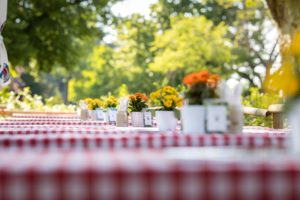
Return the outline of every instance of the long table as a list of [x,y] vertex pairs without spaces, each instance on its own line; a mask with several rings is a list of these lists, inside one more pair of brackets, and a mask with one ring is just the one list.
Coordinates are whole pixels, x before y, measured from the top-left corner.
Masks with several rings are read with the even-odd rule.
[[0,199],[75,199],[189,199],[220,199],[224,200],[241,199],[257,200],[262,199],[284,199],[300,199],[300,161],[294,157],[288,157],[282,152],[273,152],[269,150],[215,149],[198,148],[194,149],[178,149],[152,150],[94,151],[64,151],[36,152],[24,151],[18,152],[12,151],[0,152]]
[[124,133],[119,134],[115,133],[101,134],[91,134],[69,133],[71,132],[63,134],[43,134],[37,135],[33,134],[27,135],[0,135],[0,149],[13,148],[54,149],[52,148],[70,149],[74,148],[83,149],[95,149],[99,148],[104,149],[148,148],[186,147],[196,146],[200,147],[205,146],[229,146],[253,148],[268,147],[285,148],[288,144],[289,141],[287,135],[280,135],[274,136],[267,134],[253,134],[249,135],[241,134],[234,135],[226,134],[222,135],[218,134],[202,135],[192,135],[176,133]]
[[293,155],[288,151],[290,130],[286,129],[279,130],[261,127],[244,127],[243,133],[237,134],[184,134],[180,129],[180,122],[176,131],[159,132],[156,127],[150,128],[117,128],[112,124],[96,121],[81,121],[71,116],[42,116],[15,116],[0,122],[0,199],[106,199],[205,199],[209,200],[268,199],[300,199],[300,164],[299,155]]
[[[289,143],[289,130],[278,130],[270,128],[258,127],[245,127],[242,134],[183,134],[179,126],[176,131],[159,132],[157,128],[136,128],[132,127],[118,128],[113,125],[105,124],[95,121],[90,121],[83,124],[78,120],[73,125],[65,124],[63,120],[56,120],[63,124],[57,125],[46,123],[42,125],[32,124],[11,124],[11,122],[15,123],[17,121],[4,121],[0,122],[0,149],[13,148],[23,148],[46,149],[52,148],[70,149],[75,148],[90,149],[101,148],[105,149],[144,148],[162,148],[173,147],[196,146],[200,147],[205,146],[233,146],[253,148],[254,147],[271,147],[284,148]],[[39,122],[40,118],[35,121]],[[92,125],[86,124],[91,123]]]

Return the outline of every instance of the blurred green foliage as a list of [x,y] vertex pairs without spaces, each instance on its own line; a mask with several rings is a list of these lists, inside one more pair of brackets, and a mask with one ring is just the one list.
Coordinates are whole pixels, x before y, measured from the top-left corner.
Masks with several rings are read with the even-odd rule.
[[[244,97],[243,100],[243,105],[262,109],[268,109],[268,107],[272,104],[284,103],[283,102],[283,98],[277,94],[265,93],[260,92],[260,88],[250,88],[249,91],[249,95]],[[272,118],[271,116],[267,117],[255,116],[249,115],[245,115],[245,119],[244,121],[245,125],[252,126],[259,126],[272,127]]]
[[0,91],[0,104],[6,105],[6,109],[9,111],[14,111],[18,110],[25,111],[49,111],[58,112],[71,111],[75,111],[76,106],[72,105],[59,104],[54,97],[47,99],[43,99],[41,96],[32,94],[29,87],[26,87],[21,91],[17,94],[13,92],[9,92],[5,90]]
[[98,24],[105,23],[109,18],[110,11],[109,7],[116,0],[51,0],[47,1],[33,0],[8,0],[8,17],[4,33],[5,40],[10,57],[10,61],[13,66],[20,65],[40,71],[41,70],[49,72],[55,65],[59,65],[65,68],[72,69],[84,55],[88,46],[93,46],[96,40],[104,34]]
[[208,69],[211,71],[225,75],[229,70],[223,65],[230,62],[231,56],[231,49],[228,44],[230,41],[225,38],[227,27],[223,24],[216,25],[215,27],[212,21],[208,20],[204,17],[184,17],[181,16],[177,17],[173,17],[171,21],[171,29],[167,30],[162,34],[156,37],[152,48],[156,55],[153,62],[149,66],[151,70],[162,72],[168,76],[170,84],[175,85],[181,84],[183,75],[197,70]]
[[[159,0],[151,6],[150,18],[136,13],[126,17],[116,17],[111,14],[111,6],[119,0],[53,0],[49,1],[31,0],[9,0],[8,21],[4,32],[5,40],[12,66],[21,66],[26,70],[20,78],[27,86],[31,86],[33,94],[38,94],[46,98],[54,96],[52,102],[74,102],[87,97],[96,98],[110,94],[120,96],[137,92],[149,93],[164,85],[170,85],[184,89],[180,84],[183,76],[187,73],[205,68],[213,72],[220,73],[223,78],[228,78],[233,74],[236,79],[248,80],[248,87],[261,87],[265,69],[272,66],[278,54],[275,41],[271,50],[267,48],[268,44],[266,37],[267,33],[265,23],[270,21],[269,11],[261,0]],[[260,93],[258,89],[252,89],[246,92],[249,96],[245,97],[244,104],[250,106],[264,108],[278,99],[272,96]],[[109,43],[103,42],[104,30],[105,26],[115,30],[116,40]],[[246,117],[246,124],[270,125],[269,120]]]

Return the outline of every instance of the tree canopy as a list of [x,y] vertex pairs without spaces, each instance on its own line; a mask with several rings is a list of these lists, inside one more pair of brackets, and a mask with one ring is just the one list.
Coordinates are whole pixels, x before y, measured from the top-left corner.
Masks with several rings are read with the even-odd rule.
[[78,63],[87,48],[93,46],[96,40],[102,37],[101,25],[108,20],[110,11],[109,7],[115,1],[103,0],[52,0],[48,1],[32,0],[8,0],[8,18],[6,28],[4,34],[11,62],[13,66],[19,65],[27,67],[30,65],[34,69],[46,71],[50,71],[54,65],[60,65],[66,68],[71,68]]
[[[121,91],[136,92],[142,91],[148,93],[152,91],[162,84],[169,84],[176,86],[181,83],[182,78],[186,73],[205,68],[218,73],[227,78],[231,76],[237,79],[246,80],[249,87],[260,87],[265,75],[266,68],[271,67],[277,58],[278,52],[276,37],[270,49],[270,42],[266,40],[267,31],[266,24],[271,20],[268,8],[261,0],[159,0],[151,6],[151,12],[149,18],[137,13],[124,17],[112,16],[111,7],[119,0],[52,0],[44,2],[37,0],[10,0],[8,21],[4,34],[12,66],[23,66],[28,76],[22,75],[25,80],[26,76],[29,83],[42,84],[37,88],[46,95],[56,94],[58,90],[65,101],[68,96],[72,102],[85,97],[97,97],[111,93],[117,94]],[[103,40],[106,26],[115,31],[116,39],[108,43]]]
[[[229,40],[225,39],[227,28],[222,24],[214,26],[213,22],[203,17],[173,17],[171,23],[171,29],[167,30],[162,34],[157,36],[153,44],[152,50],[158,55],[154,59],[153,63],[150,64],[150,69],[161,72],[170,76],[169,78],[177,80],[176,77],[179,73],[179,80],[181,80],[184,73],[195,71],[195,70],[206,69],[224,74],[229,70],[224,66],[231,60],[231,52]],[[182,81],[175,83],[178,84]]]

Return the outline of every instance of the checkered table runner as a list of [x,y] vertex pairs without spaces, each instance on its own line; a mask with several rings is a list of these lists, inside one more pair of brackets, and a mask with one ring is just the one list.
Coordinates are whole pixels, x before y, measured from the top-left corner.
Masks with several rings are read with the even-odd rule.
[[23,114],[15,113],[8,119],[16,119],[14,120],[23,119],[78,119],[78,117],[75,113],[73,114],[50,114]]
[[59,119],[50,119],[52,120],[46,119],[31,119],[27,120],[26,119],[22,120],[12,120],[0,121],[0,127],[3,127],[9,125],[109,125],[109,123],[108,122],[100,121],[83,121],[71,119],[63,119],[65,120]]
[[[35,123],[32,124],[28,123],[22,124],[24,123],[18,123],[6,121],[0,121],[0,134],[8,134],[12,135],[17,134],[30,134],[65,133],[73,132],[78,133],[98,133],[103,132],[108,133],[131,132],[137,132],[137,130],[143,130],[139,132],[149,132],[155,130],[158,132],[158,129],[154,127],[152,128],[140,127],[142,128],[127,127],[121,128],[115,127],[115,123],[110,123],[98,121],[75,121],[71,122],[67,121],[57,121],[58,123]],[[264,127],[257,127],[245,126],[242,133],[253,134],[259,134],[257,133],[277,135],[289,133],[291,131],[288,129],[275,129]],[[180,132],[180,126],[177,127],[177,132]]]
[[162,151],[100,151],[42,152],[32,153],[24,151],[18,152],[0,152],[0,199],[20,199],[24,200],[31,199],[70,199],[74,200],[81,199],[163,199],[185,199],[236,200],[256,200],[260,199],[285,200],[295,200],[300,199],[300,165],[299,160],[286,159],[258,161],[254,162],[238,161],[200,160],[196,161],[174,160],[166,158]]
[[[286,147],[289,141],[287,134],[279,134],[275,135],[267,134],[239,134],[235,135],[229,134],[209,134],[195,135],[185,134],[178,132],[161,133],[145,132],[121,132],[104,130],[88,129],[83,133],[81,133],[74,129],[65,132],[53,128],[52,132],[49,128],[49,132],[36,132],[32,130],[34,134],[30,134],[25,130],[24,134],[18,134],[18,130],[15,130],[17,134],[1,134],[0,130],[0,149],[14,148],[23,149],[29,148],[32,149],[83,149],[95,149],[99,148],[106,149],[117,149],[140,148],[155,148],[178,147],[189,147],[194,146],[198,147],[207,146],[231,146],[253,148],[269,147],[284,148]],[[53,134],[53,130],[58,134]]]

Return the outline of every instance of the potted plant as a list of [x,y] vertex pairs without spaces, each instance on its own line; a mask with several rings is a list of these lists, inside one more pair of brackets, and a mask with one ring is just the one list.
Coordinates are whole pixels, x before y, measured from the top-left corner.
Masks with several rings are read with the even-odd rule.
[[104,120],[104,114],[103,110],[105,106],[105,102],[101,99],[97,99],[99,98],[95,99],[94,98],[94,102],[96,105],[96,110],[95,108],[96,114],[96,119],[102,121]]
[[98,106],[95,100],[90,98],[86,98],[84,101],[85,105],[86,104],[88,108],[89,117],[91,120],[95,120],[97,119],[96,114],[96,109]]
[[183,106],[181,110],[181,119],[184,132],[189,133],[205,133],[205,108],[203,104],[206,99],[217,98],[218,96],[216,92],[218,83],[220,79],[219,75],[209,73],[207,70],[205,70],[195,73],[191,73],[184,77],[183,83],[189,87],[185,95],[186,105]]
[[107,118],[108,122],[112,123],[116,123],[116,119],[117,111],[118,100],[117,98],[113,96],[110,96],[105,99],[104,105],[107,110]]
[[156,116],[158,129],[162,131],[166,131],[170,130],[172,131],[176,129],[177,121],[174,111],[176,107],[181,107],[183,103],[183,99],[179,96],[179,94],[176,90],[176,89],[170,86],[166,86],[150,94],[151,101],[155,106],[159,106],[159,110],[157,111],[156,112]]
[[135,127],[144,127],[144,118],[142,110],[148,107],[147,103],[148,99],[148,97],[142,93],[135,93],[135,94],[130,96],[129,99],[129,108],[131,115],[132,126]]

